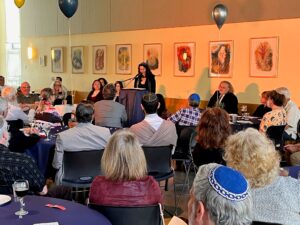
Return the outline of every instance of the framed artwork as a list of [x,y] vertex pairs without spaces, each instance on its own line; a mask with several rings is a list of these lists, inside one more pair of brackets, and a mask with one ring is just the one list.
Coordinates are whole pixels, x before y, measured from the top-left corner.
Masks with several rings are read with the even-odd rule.
[[160,44],[144,44],[144,62],[146,62],[154,75],[159,76],[157,75],[161,75],[162,69],[162,45]]
[[63,47],[55,47],[51,48],[51,69],[53,73],[61,73],[65,72],[63,70],[64,67],[63,62]]
[[250,41],[250,76],[253,77],[277,77],[278,73],[278,41],[278,37],[266,37],[264,38],[251,38]]
[[131,67],[132,61],[132,48],[131,44],[117,44],[116,47],[116,74],[131,74],[132,66]]
[[232,77],[233,65],[233,41],[212,41],[210,42],[209,43],[209,76],[212,77]]
[[93,52],[92,50],[93,58],[93,73],[96,74],[106,74],[107,70],[107,46],[103,45],[99,46],[93,46]]
[[72,46],[71,49],[71,55],[72,69],[72,73],[84,73],[84,47],[82,46]]
[[188,42],[184,43],[175,43],[174,46],[174,75],[177,76],[192,76],[194,75],[195,61],[195,43],[193,42]]

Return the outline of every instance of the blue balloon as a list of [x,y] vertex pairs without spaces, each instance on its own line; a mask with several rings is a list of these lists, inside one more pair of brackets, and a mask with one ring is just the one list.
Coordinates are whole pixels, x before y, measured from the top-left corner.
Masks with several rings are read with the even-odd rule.
[[77,11],[78,5],[78,0],[58,0],[59,6],[59,7],[62,12],[67,18],[71,18],[75,13]]

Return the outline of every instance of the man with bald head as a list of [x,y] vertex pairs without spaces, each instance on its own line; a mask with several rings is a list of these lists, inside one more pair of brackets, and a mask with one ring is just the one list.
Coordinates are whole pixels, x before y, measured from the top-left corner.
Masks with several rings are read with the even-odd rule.
[[20,105],[20,106],[23,110],[24,111],[29,111],[30,108],[35,105],[36,102],[39,102],[39,98],[38,95],[30,93],[30,84],[26,81],[22,83],[20,87],[20,92],[19,92],[17,97],[17,101]]

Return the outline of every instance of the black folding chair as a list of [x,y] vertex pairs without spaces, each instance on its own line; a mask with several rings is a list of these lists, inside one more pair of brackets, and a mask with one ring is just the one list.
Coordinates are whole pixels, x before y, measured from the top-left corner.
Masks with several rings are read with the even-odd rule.
[[[173,146],[169,145],[170,146],[145,146],[141,147],[143,148],[147,164],[148,174],[149,175],[154,177],[158,182],[162,181],[166,181],[164,187],[165,191],[168,191],[168,179],[172,177],[174,177],[174,171],[172,167],[171,166],[171,158]],[[175,209],[175,213],[176,215],[177,202],[176,197],[176,193],[175,182],[173,182],[174,188],[174,193]]]
[[93,204],[88,204],[89,208],[96,210],[105,216],[112,224],[113,225],[127,225],[131,224],[138,225],[160,225],[164,224],[163,215],[160,204],[147,206],[135,206],[131,207],[117,206],[104,206]]
[[94,177],[101,174],[101,160],[104,150],[100,149],[101,150],[78,151],[79,152],[64,151],[63,162],[63,170],[62,185],[67,186],[72,188],[72,194],[75,194],[75,197],[73,199],[77,200],[78,196],[77,193],[83,193],[84,200],[88,195],[90,187]]
[[276,150],[283,151],[283,133],[286,126],[287,125],[283,125],[279,126],[271,126],[267,128],[266,134],[274,143]]
[[252,225],[281,225],[283,224],[275,223],[261,222],[259,221],[254,221],[253,220]]

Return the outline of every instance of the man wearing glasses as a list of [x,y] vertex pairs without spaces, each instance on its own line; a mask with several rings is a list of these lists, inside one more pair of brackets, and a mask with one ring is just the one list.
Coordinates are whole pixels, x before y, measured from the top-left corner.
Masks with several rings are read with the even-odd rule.
[[28,110],[38,104],[39,100],[39,99],[38,95],[30,93],[30,84],[26,81],[22,83],[20,87],[20,92],[18,92],[17,101],[22,109],[24,110],[22,111],[30,111]]

